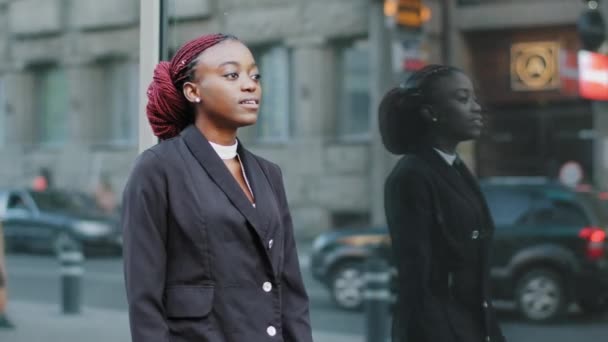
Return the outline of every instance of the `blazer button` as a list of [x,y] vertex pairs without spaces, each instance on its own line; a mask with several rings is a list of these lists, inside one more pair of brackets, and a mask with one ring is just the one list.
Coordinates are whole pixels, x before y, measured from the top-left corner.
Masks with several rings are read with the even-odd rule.
[[263,285],[263,290],[266,292],[270,292],[272,289],[272,284],[269,282],[264,282]]
[[490,336],[486,336],[486,342],[490,342],[491,340]]
[[273,245],[273,241],[274,243],[273,239],[270,239],[268,243],[268,248],[271,249]]
[[268,326],[267,330],[267,334],[272,337],[276,335],[277,332],[275,327],[273,326]]
[[471,236],[473,240],[478,239],[479,235],[479,231],[478,230],[474,230],[473,229],[472,234]]
[[484,301],[482,305],[483,305],[484,308],[488,308],[488,306],[489,306],[487,301]]

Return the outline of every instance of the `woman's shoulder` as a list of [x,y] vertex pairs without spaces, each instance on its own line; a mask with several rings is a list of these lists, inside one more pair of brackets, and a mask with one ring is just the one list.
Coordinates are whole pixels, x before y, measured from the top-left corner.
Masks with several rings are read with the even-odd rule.
[[393,169],[393,173],[395,174],[407,176],[423,176],[428,175],[429,167],[425,161],[419,157],[413,154],[409,154],[403,156],[397,163]]
[[179,138],[175,137],[167,140],[164,140],[146,149],[137,156],[134,163],[134,172],[142,171],[140,172],[147,172],[144,170],[153,171],[159,171],[164,169],[164,165],[166,165],[168,160],[174,156],[176,151],[177,145],[179,142]]

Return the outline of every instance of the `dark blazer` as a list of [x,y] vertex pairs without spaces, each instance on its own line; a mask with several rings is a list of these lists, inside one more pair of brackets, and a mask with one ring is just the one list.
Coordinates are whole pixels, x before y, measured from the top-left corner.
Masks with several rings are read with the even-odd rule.
[[138,158],[124,191],[122,222],[124,233],[124,267],[132,337],[132,342],[187,342],[312,341],[307,296],[301,276],[291,220],[279,167],[251,153],[240,144],[238,151],[255,198],[256,208],[251,204],[223,162],[197,128],[189,126],[177,137],[164,141],[142,153]]
[[386,215],[393,246],[393,252],[398,271],[398,297],[393,320],[393,342],[477,342],[488,341],[503,342],[504,338],[499,328],[490,299],[489,282],[489,253],[494,227],[484,198],[476,181],[464,164],[458,170],[448,164],[433,148],[420,148],[413,153],[405,156],[399,161],[386,181],[385,196]]

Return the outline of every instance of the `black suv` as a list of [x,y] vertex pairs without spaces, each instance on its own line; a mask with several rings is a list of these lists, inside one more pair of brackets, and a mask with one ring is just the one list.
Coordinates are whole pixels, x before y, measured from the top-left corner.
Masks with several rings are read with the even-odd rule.
[[[561,315],[571,302],[576,302],[584,311],[597,313],[608,309],[608,257],[606,233],[607,197],[605,193],[579,192],[544,179],[530,178],[495,178],[481,181],[481,188],[487,198],[496,227],[493,251],[491,275],[494,299],[513,300],[525,318],[535,321],[546,321]],[[315,240],[311,257],[311,268],[314,277],[328,286],[335,301],[341,308],[358,309],[361,305],[362,271],[363,262],[371,252],[370,246],[385,245],[385,250],[382,255],[389,255],[390,241],[387,228],[341,230],[324,233]]]

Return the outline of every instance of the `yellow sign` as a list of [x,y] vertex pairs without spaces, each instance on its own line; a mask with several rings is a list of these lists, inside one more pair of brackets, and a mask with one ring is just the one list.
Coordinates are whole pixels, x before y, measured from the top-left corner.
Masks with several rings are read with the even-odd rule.
[[396,23],[401,26],[415,28],[419,28],[426,22],[430,20],[431,16],[431,12],[430,8],[422,4],[422,0],[385,0],[384,5],[384,12],[386,16],[393,17]]
[[518,91],[537,91],[555,89],[559,88],[560,84],[559,71],[559,43],[555,42],[534,42],[530,43],[519,43],[511,45],[511,89]]

